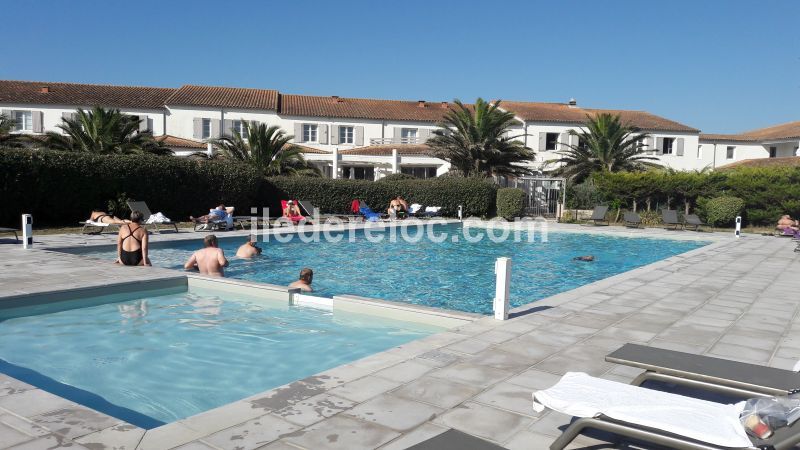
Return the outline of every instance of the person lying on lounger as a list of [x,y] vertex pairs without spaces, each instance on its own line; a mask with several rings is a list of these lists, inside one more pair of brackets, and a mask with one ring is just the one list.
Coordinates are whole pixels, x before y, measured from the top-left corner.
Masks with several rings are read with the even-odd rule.
[[259,255],[262,253],[262,249],[256,245],[257,243],[257,237],[252,235],[247,238],[246,242],[239,247],[236,253],[236,257],[249,259]]
[[298,280],[290,284],[288,288],[296,288],[300,289],[304,292],[311,292],[314,290],[311,286],[313,279],[313,273],[312,269],[308,268],[303,268],[300,272]]
[[800,228],[798,225],[798,221],[793,220],[790,215],[783,215],[779,220],[776,225],[776,229],[782,231],[789,229],[796,231],[800,230]]
[[211,276],[220,277],[224,277],[224,268],[228,266],[229,262],[226,258],[222,249],[218,248],[218,242],[215,235],[211,234],[204,238],[204,248],[193,253],[183,268],[187,270],[197,269],[201,274]]
[[296,224],[306,219],[302,214],[301,210],[297,203],[293,200],[288,200],[285,204],[283,211],[283,217],[288,219]]
[[196,218],[192,216],[189,217],[192,222],[199,223],[209,223],[209,222],[225,220],[228,216],[225,205],[221,204],[215,208],[210,210],[209,214],[201,216]]
[[399,196],[392,200],[391,201],[387,213],[391,216],[401,216],[406,215],[409,207],[408,204],[402,196]]
[[98,223],[115,224],[121,224],[130,223],[130,220],[120,219],[113,215],[105,212],[101,210],[93,210],[90,215],[88,220],[94,222]]

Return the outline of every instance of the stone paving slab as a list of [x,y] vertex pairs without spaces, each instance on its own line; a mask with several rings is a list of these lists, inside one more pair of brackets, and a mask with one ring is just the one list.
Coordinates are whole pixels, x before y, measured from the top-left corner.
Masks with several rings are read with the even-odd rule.
[[[715,241],[710,245],[515,309],[513,319],[503,322],[488,318],[397,347],[195,417],[146,431],[100,416],[79,425],[80,431],[58,433],[63,408],[81,408],[7,377],[0,376],[0,442],[18,441],[22,448],[194,448],[201,449],[260,448],[289,450],[382,448],[399,449],[417,443],[453,427],[511,449],[546,448],[572,418],[549,411],[537,416],[530,406],[531,392],[553,385],[565,371],[578,370],[626,383],[639,373],[636,369],[608,364],[602,358],[625,341],[789,368],[800,356],[800,319],[796,297],[800,281],[784,274],[800,270],[793,243],[787,240],[749,235],[739,240],[710,233],[671,232],[660,230],[617,230],[612,227],[556,227],[559,231]],[[148,268],[142,271],[108,268],[108,264],[76,256],[41,251],[25,252],[0,244],[0,259],[13,273],[0,272],[0,288],[8,292],[81,285],[84,281],[102,284],[141,278],[174,276],[174,272]],[[573,447],[613,448],[616,444],[595,436],[580,436]],[[47,286],[40,280],[52,270]],[[42,417],[60,417],[48,424]]]

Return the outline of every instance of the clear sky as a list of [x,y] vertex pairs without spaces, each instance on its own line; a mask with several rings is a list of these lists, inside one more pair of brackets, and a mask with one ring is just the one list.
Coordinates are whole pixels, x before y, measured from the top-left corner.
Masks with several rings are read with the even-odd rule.
[[710,132],[737,132],[800,119],[800,0],[539,1],[447,1],[441,0],[275,1],[47,1],[38,2],[4,1],[1,8],[0,79],[59,81],[175,87],[187,83],[277,89],[287,93],[433,101],[482,98],[565,102],[572,96],[584,107],[643,109]]

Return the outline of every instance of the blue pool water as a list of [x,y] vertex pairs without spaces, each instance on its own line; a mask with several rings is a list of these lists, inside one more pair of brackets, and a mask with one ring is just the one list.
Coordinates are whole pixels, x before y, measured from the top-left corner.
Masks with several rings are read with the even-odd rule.
[[119,296],[98,299],[88,299],[65,310],[62,305],[0,309],[0,371],[49,391],[145,428],[150,428],[223,405],[442,330],[435,327],[357,314],[325,311],[204,290],[192,290],[119,302]]
[[[464,241],[460,224],[440,226],[439,232],[460,236],[459,242],[452,242],[450,238],[439,244],[426,239],[411,245],[403,241],[374,243],[367,240],[362,232],[356,232],[354,242],[346,238],[338,242],[318,242],[306,243],[296,238],[286,243],[274,242],[262,243],[263,256],[252,260],[239,260],[231,257],[244,238],[223,238],[220,245],[231,260],[226,276],[247,280],[285,285],[295,280],[301,268],[310,266],[315,274],[313,285],[318,295],[327,296],[349,294],[485,314],[489,314],[494,293],[494,260],[501,256],[511,257],[513,261],[511,296],[513,306],[522,305],[706,245],[707,242],[621,237],[597,234],[549,233],[549,242],[542,242],[537,234],[535,242],[515,242],[511,240],[496,243],[486,239],[472,243]],[[151,249],[151,260],[155,266],[181,269],[191,253],[203,244],[199,241],[177,242]],[[87,255],[110,259],[114,258],[114,252],[99,251]],[[579,255],[595,255],[595,262],[579,262],[572,259]],[[471,228],[470,234],[475,237],[487,231]]]

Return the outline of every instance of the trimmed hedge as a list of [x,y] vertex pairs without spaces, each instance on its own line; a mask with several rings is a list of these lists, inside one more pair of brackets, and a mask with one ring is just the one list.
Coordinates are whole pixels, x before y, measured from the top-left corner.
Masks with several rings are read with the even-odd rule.
[[709,199],[704,202],[703,207],[706,213],[706,220],[711,225],[729,225],[733,223],[738,215],[744,210],[745,204],[744,200],[736,197],[726,196],[722,196]]
[[166,156],[138,155],[105,155],[37,150],[0,150],[0,192],[4,205],[0,210],[0,225],[18,227],[21,213],[32,213],[36,225],[73,225],[87,218],[92,209],[107,209],[109,201],[116,201],[123,193],[129,198],[146,201],[152,212],[162,212],[174,220],[185,220],[190,214],[197,215],[203,214],[219,203],[236,206],[238,212],[248,214],[250,206],[258,206],[257,199],[275,192],[249,166],[234,162],[208,161]]
[[496,202],[497,206],[497,215],[507,220],[513,220],[514,218],[521,217],[524,209],[524,203],[525,193],[522,189],[514,188],[502,188],[497,191],[497,198]]
[[376,182],[363,180],[338,180],[319,178],[273,177],[267,180],[276,187],[281,197],[310,201],[324,213],[349,213],[353,199],[359,199],[366,202],[376,213],[385,210],[391,200],[399,195],[404,197],[409,203],[417,203],[427,206],[440,206],[444,216],[456,216],[459,205],[463,205],[464,217],[473,216],[487,217],[494,214],[497,188],[490,180],[479,178],[462,178],[450,177]]

